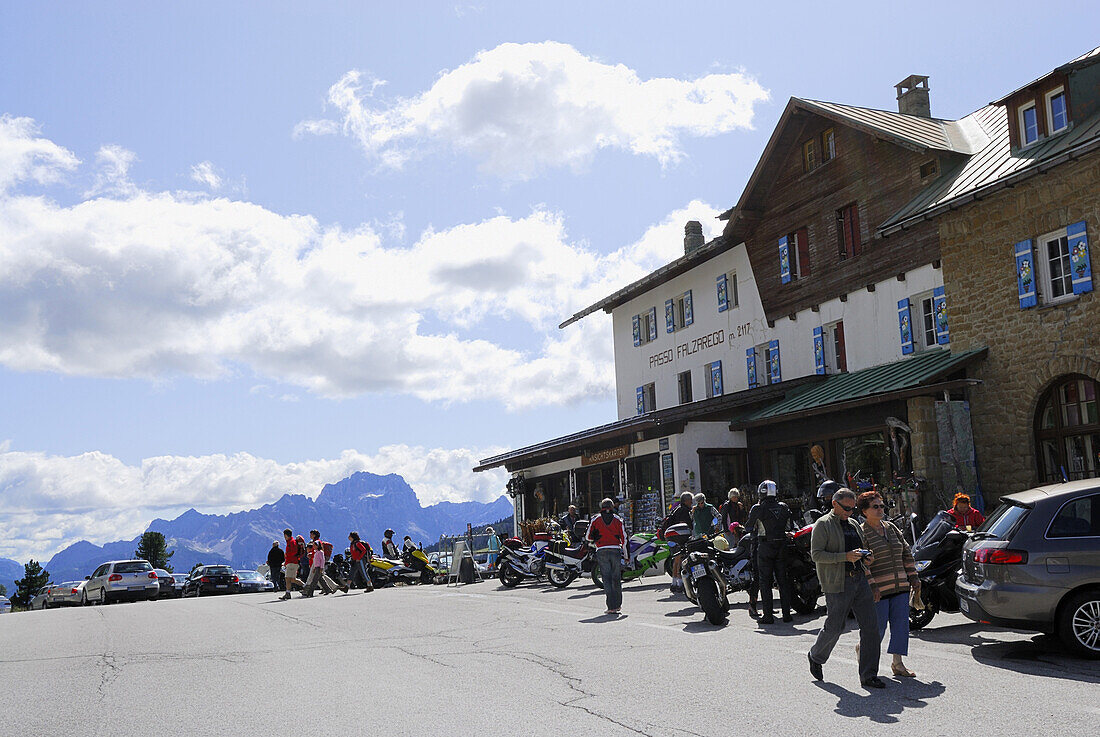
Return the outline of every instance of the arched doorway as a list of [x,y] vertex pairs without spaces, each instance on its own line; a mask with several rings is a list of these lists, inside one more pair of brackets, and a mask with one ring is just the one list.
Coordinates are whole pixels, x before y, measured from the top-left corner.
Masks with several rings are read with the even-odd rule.
[[1040,399],[1035,422],[1037,465],[1040,480],[1046,482],[1060,482],[1064,477],[1072,480],[1100,476],[1100,387],[1097,381],[1082,375],[1062,376],[1049,387]]

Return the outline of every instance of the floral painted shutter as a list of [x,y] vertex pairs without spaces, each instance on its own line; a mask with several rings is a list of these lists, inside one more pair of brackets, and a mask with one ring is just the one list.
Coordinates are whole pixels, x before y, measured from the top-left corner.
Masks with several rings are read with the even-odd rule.
[[674,304],[672,298],[665,301],[665,308],[664,308],[666,324],[666,333],[671,333],[675,331]]
[[649,317],[650,317],[649,324],[649,341],[653,341],[657,339],[656,307],[650,308]]
[[750,348],[746,350],[747,373],[748,383],[749,388],[755,388],[758,384],[757,380],[756,359],[756,352],[754,348]]
[[636,390],[636,414],[642,414],[645,412],[645,408],[644,395],[645,397],[644,387],[639,386]]
[[901,346],[903,354],[910,354],[914,352],[914,347],[911,323],[910,301],[907,297],[898,302],[899,329]]
[[781,283],[785,284],[789,283],[791,279],[790,272],[790,256],[787,236],[784,236],[779,239],[779,249],[780,271]]
[[1032,239],[1026,239],[1015,244],[1015,256],[1019,303],[1021,309],[1026,309],[1037,305],[1036,278],[1033,260]]
[[813,329],[813,345],[815,373],[820,375],[826,373],[823,330],[820,326]]
[[772,340],[769,344],[769,349],[771,358],[770,377],[770,382],[774,384],[781,381],[779,342],[778,340]]
[[729,306],[728,291],[728,279],[726,273],[717,277],[717,282],[716,286],[717,292],[718,312],[720,313],[728,310]]
[[721,396],[723,393],[723,382],[721,361],[716,361],[711,364],[710,370],[711,376],[710,376],[712,392],[712,396]]
[[1083,294],[1093,290],[1089,252],[1086,231],[1086,223],[1083,221],[1067,226],[1068,245],[1071,259],[1072,287],[1074,294]]
[[936,287],[933,291],[933,303],[934,321],[937,339],[937,343],[943,345],[948,344],[950,340],[949,336],[948,325],[945,291],[944,287]]
[[635,315],[632,317],[633,345],[636,347],[641,345],[641,315]]
[[689,326],[693,324],[693,314],[692,295],[692,291],[688,290],[684,296],[684,320],[685,326]]

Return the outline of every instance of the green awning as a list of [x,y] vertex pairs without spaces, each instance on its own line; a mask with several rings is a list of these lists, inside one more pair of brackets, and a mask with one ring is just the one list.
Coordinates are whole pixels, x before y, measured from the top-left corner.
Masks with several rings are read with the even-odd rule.
[[923,352],[896,362],[849,373],[836,374],[765,407],[737,418],[730,424],[733,429],[781,421],[842,408],[834,405],[865,404],[933,392],[979,382],[973,379],[958,381],[948,381],[965,367],[985,356],[989,348],[984,347],[959,353],[938,349]]

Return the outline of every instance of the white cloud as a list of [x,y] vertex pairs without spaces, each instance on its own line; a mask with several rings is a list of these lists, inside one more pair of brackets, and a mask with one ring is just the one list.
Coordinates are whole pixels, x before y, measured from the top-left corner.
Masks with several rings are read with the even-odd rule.
[[196,182],[212,190],[217,190],[221,188],[223,184],[223,179],[217,172],[215,167],[211,161],[204,161],[191,167],[191,179]]
[[[0,193],[0,364],[15,370],[104,377],[169,378],[176,374],[218,378],[245,365],[258,375],[332,397],[385,391],[445,402],[496,400],[513,409],[609,396],[613,389],[613,361],[607,323],[600,314],[562,332],[555,328],[560,320],[682,253],[683,222],[696,218],[713,234],[715,209],[695,201],[650,228],[637,242],[604,256],[569,238],[561,215],[541,208],[517,219],[505,215],[423,233],[408,248],[387,248],[374,228],[364,225],[353,231],[319,225],[313,217],[278,214],[251,203],[197,195],[147,192],[127,184],[131,152],[106,146],[100,156],[104,187],[130,194],[62,206],[38,196]],[[21,141],[34,140],[39,151],[64,150],[34,136],[32,123],[14,129],[15,143],[0,141],[0,151],[18,149]],[[507,334],[483,329],[494,321],[519,326],[528,338],[520,347]],[[11,171],[0,170],[0,181],[25,177],[26,158],[16,158]]]
[[132,165],[137,158],[135,153],[115,144],[108,144],[100,147],[96,155],[97,170],[92,188],[85,195],[91,197],[105,195],[123,198],[135,195],[138,191],[137,187],[130,181],[129,172]]
[[500,449],[439,449],[394,445],[381,448],[374,456],[346,449],[339,457],[284,464],[243,453],[197,457],[166,456],[144,459],[139,466],[130,466],[107,454],[96,452],[66,457],[26,452],[0,451],[0,494],[5,500],[0,512],[0,556],[26,561],[30,556],[43,561],[73,541],[84,539],[98,543],[135,537],[156,517],[174,516],[191,507],[210,513],[224,513],[261,506],[291,492],[315,497],[326,483],[334,483],[358,471],[402,474],[424,506],[442,501],[492,501],[502,494],[507,474],[500,470],[474,474],[469,472],[479,459],[497,453]]
[[413,97],[384,100],[377,93],[384,82],[350,70],[328,90],[327,104],[338,112],[338,119],[303,120],[295,129],[295,135],[344,133],[355,138],[368,157],[385,166],[399,167],[430,144],[446,145],[475,157],[484,171],[506,179],[528,179],[544,169],[563,166],[584,167],[600,149],[613,148],[656,158],[664,167],[682,159],[681,137],[713,136],[752,126],[753,106],[768,99],[768,92],[745,73],[710,74],[693,79],[655,78],[643,81],[634,70],[621,64],[608,64],[586,56],[565,43],[545,42],[521,44],[507,43],[477,54],[472,61],[440,75],[429,89]]
[[15,117],[5,114],[0,116],[0,195],[17,182],[29,180],[42,184],[52,183],[60,180],[64,174],[76,168],[80,162],[70,151],[47,139],[39,137],[40,131],[34,120],[24,117]]

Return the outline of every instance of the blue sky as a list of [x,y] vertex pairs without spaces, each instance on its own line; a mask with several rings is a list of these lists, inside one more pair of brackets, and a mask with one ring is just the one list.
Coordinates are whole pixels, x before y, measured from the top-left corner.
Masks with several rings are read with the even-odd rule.
[[715,213],[734,204],[790,95],[895,110],[893,85],[913,72],[930,76],[933,115],[956,119],[1096,45],[1097,11],[1075,4],[925,3],[917,19],[881,3],[855,3],[826,12],[817,3],[421,3],[413,5],[349,3],[13,4],[0,11],[0,314],[0,556],[45,555],[80,537],[101,541],[136,534],[147,520],[188,508],[222,511],[261,504],[289,491],[314,495],[322,485],[360,469],[404,474],[424,501],[495,498],[503,486],[500,474],[470,474],[477,458],[612,420],[614,415],[608,321],[599,316],[558,332],[560,319],[681,253],[684,220],[699,219],[716,233]]

